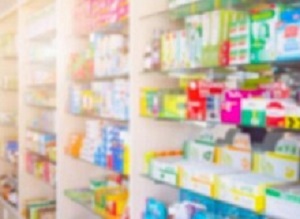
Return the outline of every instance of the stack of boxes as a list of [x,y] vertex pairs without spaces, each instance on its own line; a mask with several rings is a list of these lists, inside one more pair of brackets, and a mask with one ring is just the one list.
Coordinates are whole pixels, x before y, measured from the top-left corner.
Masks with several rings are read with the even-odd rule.
[[121,75],[125,75],[129,73],[128,60],[128,42],[127,37],[121,34],[113,34],[109,35],[97,35],[94,40],[95,54],[94,60],[95,66],[94,73],[96,78],[99,77],[99,78],[107,76]]
[[129,167],[130,163],[129,156],[129,135],[128,128],[124,126],[103,124],[96,120],[88,120],[86,123],[85,134],[75,134],[71,135],[70,142],[66,150],[70,155],[76,158],[80,158],[85,160],[89,162],[125,175],[129,173]]
[[101,134],[102,134],[100,130],[101,130],[101,125],[99,121],[95,120],[87,120],[85,123],[85,137],[83,141],[83,145],[80,152],[80,157],[85,160],[92,163],[94,162],[94,155],[96,152],[97,148],[98,148],[102,138]]
[[74,17],[81,17],[75,23],[75,28],[76,33],[81,34],[85,34],[93,31],[97,31],[100,28],[122,21],[126,20],[128,17],[129,9],[128,0],[95,0],[91,1],[81,0],[77,0],[74,10]]
[[[161,43],[156,44],[160,46],[161,54],[160,56],[145,55],[145,70],[158,70],[150,63],[160,63],[161,70],[169,71],[181,69],[187,69],[201,67],[225,67],[231,65],[238,65],[267,63],[277,61],[294,61],[300,58],[300,39],[299,35],[300,21],[299,17],[300,13],[300,9],[288,7],[280,4],[264,4],[250,10],[249,13],[235,10],[220,9],[198,15],[194,15],[185,17],[185,29],[174,31],[165,31],[157,30],[156,32],[161,34]],[[177,8],[192,2],[175,1],[170,3],[170,8]],[[153,50],[153,42],[157,36],[155,34],[150,46],[147,46],[146,53]],[[205,5],[202,0],[196,5]],[[157,57],[160,57],[160,61],[156,61]],[[219,3],[211,3],[216,6]],[[198,6],[194,6],[196,11]]]
[[[223,201],[260,214],[264,213],[268,204],[266,206],[266,190],[273,186],[280,185],[284,185],[289,182],[296,182],[300,177],[299,173],[300,159],[299,160],[300,148],[297,137],[288,135],[279,141],[275,148],[275,152],[255,153],[252,152],[250,138],[248,135],[239,133],[234,137],[232,146],[216,147],[212,132],[206,131],[200,135],[199,139],[193,141],[189,141],[184,144],[184,156],[175,151],[155,152],[150,152],[145,155],[145,173],[155,180],[195,192],[208,197],[218,200]],[[274,196],[272,192],[268,192],[270,196]]]

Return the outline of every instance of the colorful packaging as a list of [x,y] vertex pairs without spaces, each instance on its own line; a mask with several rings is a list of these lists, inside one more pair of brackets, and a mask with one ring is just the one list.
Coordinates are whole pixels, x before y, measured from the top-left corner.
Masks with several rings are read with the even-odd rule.
[[281,13],[281,22],[277,25],[276,36],[277,60],[298,60],[300,57],[300,9],[289,9]]
[[239,206],[243,208],[252,210],[256,212],[261,213],[265,210],[265,190],[267,186],[282,183],[284,183],[284,181],[276,178],[263,175],[259,174],[249,173],[241,173],[239,174],[233,174],[220,176],[218,180],[217,198],[222,201],[228,202],[235,205]]
[[285,119],[285,123],[284,128],[289,129],[299,130],[300,128],[300,110],[299,106],[294,104],[295,103],[288,103],[286,106]]
[[178,183],[179,167],[179,163],[183,161],[181,157],[170,157],[168,158],[159,158],[151,160],[150,176],[154,179],[171,185],[175,185],[175,187]]
[[164,219],[168,217],[168,213],[166,205],[164,203],[153,198],[148,198],[147,201],[146,205],[146,209],[143,215],[142,219]]
[[187,96],[188,100],[187,105],[187,118],[191,120],[200,120],[202,121],[206,119],[206,99],[201,90],[201,82],[195,81],[189,84],[187,91]]
[[284,155],[274,152],[267,152],[260,156],[259,167],[260,165],[260,172],[267,175],[274,176],[279,178],[284,179],[287,181],[292,181],[299,180],[300,174],[300,159],[299,157]]
[[275,152],[278,153],[291,156],[300,157],[300,146],[299,139],[296,135],[290,134],[286,134],[282,139],[278,141],[275,148]]
[[286,112],[285,105],[282,100],[277,100],[279,101],[274,100],[270,100],[268,104],[267,103],[266,114],[266,123],[267,127],[280,128],[284,128],[285,122],[285,114]]
[[187,162],[185,163],[181,163],[179,166],[180,169],[179,182],[180,187],[192,191],[196,192],[209,197],[215,197],[215,193],[216,177],[222,175],[227,174],[231,174],[237,172],[236,170],[226,167],[219,166],[212,164],[201,162],[193,163],[195,162]]
[[274,61],[276,58],[276,27],[279,20],[281,11],[283,6],[274,4],[264,4],[257,7],[251,10],[251,63],[260,63]]
[[224,93],[224,100],[222,101],[221,110],[221,120],[223,123],[234,124],[241,124],[242,107],[241,103],[243,99],[245,99],[253,97],[260,97],[262,96],[264,92],[262,89],[254,90],[240,90],[234,89],[236,90],[226,90]]
[[188,161],[192,161],[199,162],[197,161],[213,163],[215,159],[215,142],[214,135],[208,130],[202,131],[198,139],[185,142],[184,147],[184,153],[185,157]]
[[178,120],[187,118],[186,117],[186,106],[187,100],[186,96],[183,92],[179,91],[173,91],[175,92],[170,91],[172,92],[164,92],[161,96],[161,109],[159,114],[159,118],[170,119],[178,119]]
[[231,65],[244,64],[248,64],[250,61],[250,19],[247,13],[239,12],[237,12],[233,18],[233,19],[230,25],[230,57],[229,64]]
[[267,215],[273,218],[292,219],[298,219],[298,218],[300,214],[300,186],[298,182],[296,183],[290,183],[271,187],[266,189],[266,215]]
[[141,90],[140,97],[140,115],[147,117],[157,117],[159,112],[159,102],[158,91],[157,89],[145,88]]
[[242,125],[253,127],[265,127],[266,125],[266,109],[267,101],[264,99],[256,99],[250,98],[248,99],[243,99],[242,102]]
[[188,54],[187,66],[185,67],[192,68],[196,68],[201,66],[203,41],[202,37],[203,33],[202,26],[202,16],[200,15],[193,15],[195,16],[190,16],[185,19],[185,26],[186,24],[188,38],[187,42]]

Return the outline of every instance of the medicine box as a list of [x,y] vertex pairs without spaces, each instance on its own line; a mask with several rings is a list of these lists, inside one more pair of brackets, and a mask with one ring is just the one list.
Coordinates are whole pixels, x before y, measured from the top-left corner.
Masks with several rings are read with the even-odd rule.
[[300,186],[299,182],[293,182],[295,183],[290,183],[271,187],[266,189],[266,215],[267,215],[273,218],[290,219],[298,219],[300,214]]
[[218,178],[217,197],[219,200],[231,203],[231,204],[240,206],[240,207],[248,209],[260,213],[264,211],[265,207],[265,191],[268,186],[276,184],[284,183],[284,180],[279,179],[274,177],[266,176],[261,174],[247,173],[243,173],[239,174],[233,174],[221,176]]

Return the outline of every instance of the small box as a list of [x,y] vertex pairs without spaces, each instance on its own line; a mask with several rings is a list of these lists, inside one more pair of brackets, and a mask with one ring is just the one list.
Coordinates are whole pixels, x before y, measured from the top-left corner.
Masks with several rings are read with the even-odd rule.
[[170,184],[171,185],[177,185],[178,183],[179,166],[177,165],[182,161],[182,157],[178,157],[172,158],[174,157],[170,158],[159,158],[151,160],[150,175],[153,179]]
[[266,4],[262,7],[253,8],[250,12],[251,14],[251,63],[257,64],[258,63],[262,63],[276,60],[276,26],[280,19],[280,14],[282,9],[282,5],[270,4]]
[[256,99],[250,98],[248,99],[243,99],[242,102],[242,125],[253,127],[265,127],[266,125],[266,112],[267,100],[263,99]]
[[293,183],[289,183],[281,185],[269,187],[266,191],[266,211],[265,209],[266,215],[267,215],[273,218],[292,219],[298,219],[300,214],[300,186],[299,182],[295,182]]
[[236,173],[237,170],[230,168],[226,167],[218,166],[214,164],[210,164],[205,162],[188,162],[179,164],[180,168],[179,183],[180,187],[196,192],[209,197],[215,197],[215,190],[216,180],[217,176],[225,174],[229,174]]
[[285,11],[281,13],[281,22],[277,25],[276,34],[277,61],[278,60],[283,61],[298,60],[300,57],[300,10],[298,9],[291,9]]
[[238,174],[233,174],[221,176],[218,178],[217,197],[219,200],[231,203],[231,204],[240,206],[240,207],[254,211],[258,213],[264,212],[265,208],[265,191],[268,186],[276,184],[284,183],[284,180],[259,174],[249,173],[240,173]]
[[190,83],[188,87],[187,96],[188,100],[187,101],[187,118],[191,120],[201,120],[201,121],[205,120],[206,116],[206,99],[205,97],[200,90],[200,84],[198,81],[194,81]]
[[285,120],[284,128],[289,129],[299,130],[300,128],[300,108],[299,106],[292,103],[290,103],[286,105]]
[[278,128],[284,128],[285,122],[285,112],[286,114],[285,106],[284,102],[281,100],[275,101],[277,100],[270,100],[268,104],[267,103],[266,114],[266,123],[267,127]]
[[300,158],[295,156],[285,155],[273,152],[267,152],[265,153],[258,156],[260,156],[258,161],[259,163],[258,168],[259,166],[259,172],[265,174],[289,181],[295,181],[300,179]]

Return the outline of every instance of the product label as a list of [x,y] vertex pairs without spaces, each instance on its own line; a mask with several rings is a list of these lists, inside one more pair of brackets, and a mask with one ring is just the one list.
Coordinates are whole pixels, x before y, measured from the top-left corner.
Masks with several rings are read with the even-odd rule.
[[267,113],[266,111],[267,118],[266,123],[267,121],[267,127],[284,128],[285,120],[285,108],[284,104],[280,101],[270,101],[267,106]]
[[242,124],[246,126],[250,126],[265,127],[266,125],[266,101],[262,99],[245,99],[243,100],[242,101]]

